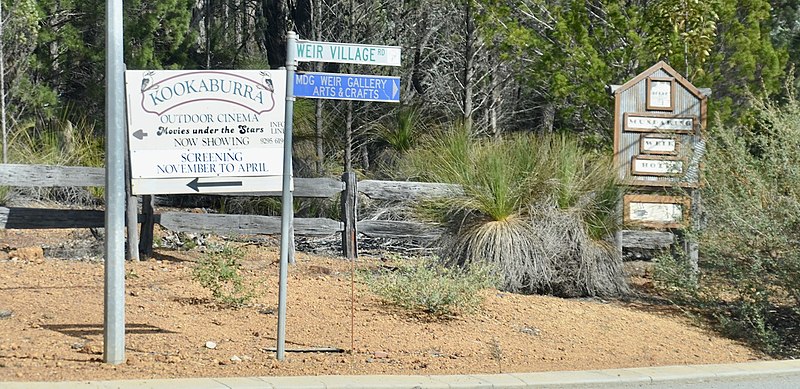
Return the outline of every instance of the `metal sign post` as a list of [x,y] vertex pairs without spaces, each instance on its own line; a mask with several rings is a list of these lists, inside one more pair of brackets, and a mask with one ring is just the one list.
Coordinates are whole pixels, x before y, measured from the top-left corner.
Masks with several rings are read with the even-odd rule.
[[122,364],[125,359],[125,310],[124,285],[125,201],[125,120],[123,45],[123,15],[122,0],[107,0],[106,17],[107,21],[106,44],[106,176],[105,191],[106,201],[105,224],[104,331],[104,361],[111,364]]
[[295,75],[296,61],[349,63],[369,65],[401,66],[401,48],[397,46],[382,46],[298,40],[296,33],[290,30],[287,34],[286,79],[286,94],[285,117],[281,239],[279,297],[276,358],[281,361],[285,359],[285,341],[288,265],[292,261],[292,241],[293,195],[291,191],[293,107],[296,89],[299,97],[391,102],[399,102],[400,77],[319,73],[306,73]]
[[293,216],[293,194],[291,190],[292,170],[292,142],[293,120],[294,86],[293,80],[296,66],[294,53],[296,46],[297,34],[290,30],[287,34],[287,56],[286,63],[287,77],[285,113],[283,175],[282,196],[281,239],[280,257],[279,298],[276,358],[282,362],[285,358],[286,303],[287,297],[288,268],[291,245],[290,228]]

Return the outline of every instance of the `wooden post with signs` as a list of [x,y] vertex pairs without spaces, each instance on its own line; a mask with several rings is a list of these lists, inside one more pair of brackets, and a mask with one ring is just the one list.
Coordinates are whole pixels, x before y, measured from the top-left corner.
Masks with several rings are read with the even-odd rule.
[[680,231],[692,271],[696,274],[698,245],[684,232],[691,228],[697,229],[701,161],[705,151],[704,133],[707,123],[707,97],[711,91],[698,89],[666,63],[662,61],[620,86],[611,86],[615,102],[614,129],[614,161],[620,181],[631,188],[622,201],[623,223],[626,228],[651,229]]

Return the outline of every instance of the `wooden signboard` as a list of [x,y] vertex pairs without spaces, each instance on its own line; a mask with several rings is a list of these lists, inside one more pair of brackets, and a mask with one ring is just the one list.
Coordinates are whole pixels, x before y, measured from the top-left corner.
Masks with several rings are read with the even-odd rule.
[[690,206],[691,202],[689,197],[681,196],[667,196],[643,194],[624,196],[623,205],[624,212],[623,217],[624,225],[656,228],[682,228],[688,226],[690,218]]
[[655,65],[624,84],[613,88],[615,103],[614,136],[614,158],[620,180],[627,185],[652,188],[677,186],[691,188],[699,186],[698,172],[703,150],[703,132],[706,127],[707,94],[694,86],[663,61]]

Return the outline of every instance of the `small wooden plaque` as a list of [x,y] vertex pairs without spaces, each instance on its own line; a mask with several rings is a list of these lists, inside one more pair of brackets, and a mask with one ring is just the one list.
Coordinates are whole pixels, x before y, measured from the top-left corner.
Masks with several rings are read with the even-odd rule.
[[641,154],[662,155],[678,155],[680,147],[680,142],[677,136],[661,135],[641,135],[639,143],[639,151]]
[[671,177],[675,177],[683,175],[686,167],[686,161],[680,158],[669,156],[645,155],[637,155],[632,158],[630,167],[632,176],[648,176]]
[[647,79],[646,110],[670,111],[674,111],[675,82],[673,78],[648,77]]
[[623,201],[623,220],[626,225],[633,225],[654,228],[682,228],[689,225],[691,201],[689,197],[683,196],[668,196],[640,194],[638,195],[625,195]]

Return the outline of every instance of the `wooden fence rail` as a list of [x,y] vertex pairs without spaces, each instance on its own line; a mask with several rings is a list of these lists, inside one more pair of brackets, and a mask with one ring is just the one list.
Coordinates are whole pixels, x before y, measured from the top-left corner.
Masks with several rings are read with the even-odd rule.
[[[294,218],[293,229],[295,234],[309,236],[328,236],[341,233],[343,255],[349,258],[357,255],[357,235],[361,234],[369,237],[414,239],[422,241],[432,241],[441,236],[442,229],[432,225],[409,221],[377,220],[359,220],[356,213],[358,198],[362,196],[374,200],[399,202],[458,195],[463,192],[459,185],[415,182],[365,180],[357,182],[353,174],[345,174],[341,180],[329,178],[294,178],[294,196],[300,198],[331,198],[341,194],[342,202],[342,220],[323,218]],[[152,247],[152,223],[157,223],[170,230],[196,233],[241,234],[280,234],[282,219],[278,216],[245,215],[174,212],[153,213],[152,200],[146,195],[142,201],[142,213],[137,216],[142,225],[140,251],[148,255]],[[103,168],[39,165],[0,164],[0,186],[35,187],[103,187],[105,183]],[[104,226],[104,212],[99,210],[55,209],[8,207],[0,207],[0,229],[97,228]],[[622,246],[627,247],[649,249],[668,248],[676,241],[671,232],[626,230],[621,233]],[[280,192],[229,193],[238,196],[280,196]]]

